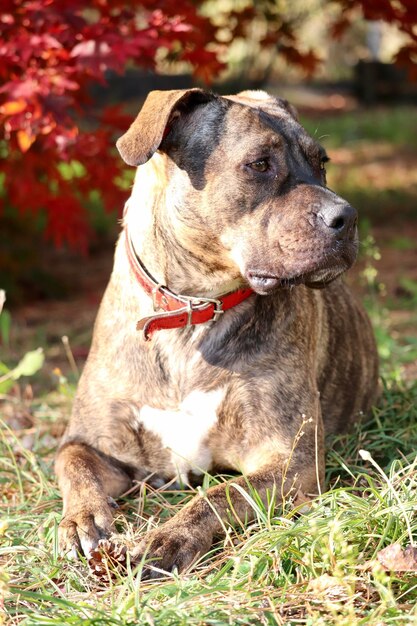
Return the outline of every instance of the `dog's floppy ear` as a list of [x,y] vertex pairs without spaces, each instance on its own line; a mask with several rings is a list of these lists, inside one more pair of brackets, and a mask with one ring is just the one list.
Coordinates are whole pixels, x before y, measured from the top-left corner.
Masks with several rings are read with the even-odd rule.
[[150,159],[157,150],[170,128],[170,124],[183,112],[189,110],[194,106],[207,102],[215,98],[214,94],[198,88],[193,88],[185,90],[151,91],[147,97],[143,106],[138,115],[126,133],[118,139],[116,145],[120,154],[126,163],[133,166],[141,165]]
[[276,97],[276,99],[281,107],[285,109],[298,123],[299,121],[299,117],[298,112],[295,106],[291,104],[288,100],[284,99],[285,98]]

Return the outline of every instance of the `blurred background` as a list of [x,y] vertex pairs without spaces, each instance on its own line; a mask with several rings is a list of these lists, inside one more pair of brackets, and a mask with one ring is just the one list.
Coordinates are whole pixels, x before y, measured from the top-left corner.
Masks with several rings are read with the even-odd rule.
[[368,308],[376,331],[384,376],[396,380],[415,380],[417,369],[417,7],[415,0],[223,0],[150,2],[93,0],[86,10],[81,1],[52,0],[48,3],[6,0],[0,20],[0,45],[3,54],[0,69],[0,287],[7,295],[0,317],[0,408],[16,421],[29,419],[32,400],[57,390],[61,398],[71,393],[88,352],[95,314],[111,270],[113,252],[123,205],[128,196],[135,171],[124,165],[114,148],[115,139],[127,129],[149,90],[205,86],[223,94],[250,88],[260,88],[289,99],[298,109],[303,125],[325,146],[332,160],[328,165],[328,185],[359,209],[361,245],[358,262],[347,278]]

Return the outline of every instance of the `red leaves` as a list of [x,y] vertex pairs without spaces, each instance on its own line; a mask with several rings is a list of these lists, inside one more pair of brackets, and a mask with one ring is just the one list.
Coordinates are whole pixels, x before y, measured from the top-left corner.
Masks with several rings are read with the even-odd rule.
[[[207,50],[206,45],[215,41],[216,30],[208,19],[198,15],[195,4],[186,0],[159,2],[152,0],[91,0],[88,6],[81,0],[3,0],[0,22],[0,138],[8,143],[0,166],[6,177],[7,196],[3,201],[23,211],[46,212],[46,235],[57,245],[68,244],[85,250],[90,233],[85,207],[93,190],[100,190],[106,209],[122,208],[125,195],[115,184],[115,179],[121,176],[123,165],[113,149],[115,131],[126,129],[131,121],[114,106],[99,112],[86,107],[90,100],[88,89],[92,81],[105,82],[105,73],[109,70],[123,72],[127,62],[153,68],[158,49],[175,50],[176,58],[194,64],[198,74],[209,81],[223,66],[218,62],[215,50]],[[58,162],[77,160],[84,165],[83,175],[66,180]],[[88,111],[89,124],[98,128],[95,132],[79,131],[79,119]]]
[[82,205],[78,199],[74,196],[61,193],[59,197],[50,196],[46,201],[47,221],[45,232],[46,237],[51,239],[56,247],[60,247],[65,243],[74,248],[78,249],[82,252],[86,252],[88,248],[88,242],[92,234],[89,226],[86,220],[85,212]]
[[381,20],[397,26],[400,31],[407,36],[409,40],[405,42],[396,57],[396,61],[410,70],[410,76],[413,80],[417,78],[416,66],[417,58],[417,33],[415,26],[417,23],[417,3],[413,0],[398,0],[394,2],[391,0],[333,0],[334,4],[338,5],[340,9],[340,14],[332,25],[331,30],[332,35],[336,38],[340,37],[351,24],[357,20],[359,10],[366,20]]
[[211,82],[214,76],[218,75],[222,70],[226,68],[226,64],[221,62],[214,56],[212,52],[202,49],[197,49],[184,53],[184,59],[190,62],[194,67],[194,74],[196,78],[198,78],[207,84]]
[[280,49],[281,54],[283,55],[290,64],[298,65],[303,68],[307,75],[313,74],[320,62],[319,58],[313,51],[309,51],[305,53],[301,52],[293,46],[281,46]]
[[410,79],[415,81],[417,78],[417,36],[414,42],[403,46],[399,51],[396,56],[396,62],[400,65],[408,69]]
[[[318,59],[314,52],[304,49],[297,38],[297,18],[282,14],[279,3],[249,3],[241,10],[227,9],[219,2],[219,11],[212,21],[197,11],[203,0],[90,0],[87,6],[84,0],[2,0],[0,19],[0,137],[6,147],[0,151],[0,166],[5,175],[6,197],[2,200],[23,211],[46,212],[46,234],[58,245],[66,243],[85,249],[90,234],[85,209],[92,190],[99,190],[106,207],[111,210],[123,204],[124,194],[114,183],[122,174],[122,163],[113,150],[114,134],[128,127],[130,121],[116,106],[97,111],[92,109],[89,88],[92,82],[104,82],[108,70],[122,73],[128,64],[154,69],[160,54],[169,60],[185,62],[193,67],[195,76],[208,83],[225,67],[218,55],[234,37],[245,39],[259,31],[259,47],[284,56],[288,62],[300,66],[309,74],[316,69]],[[411,40],[398,55],[399,62],[405,63],[417,58],[417,35],[413,27],[417,20],[417,3],[413,0],[334,0],[343,10],[343,19],[333,27],[337,35],[354,19],[354,9],[360,7],[366,19],[383,19],[398,24]],[[57,164],[73,160],[83,164],[83,174],[68,181]],[[88,125],[80,123],[82,116],[88,114]],[[93,133],[79,127],[98,128]]]

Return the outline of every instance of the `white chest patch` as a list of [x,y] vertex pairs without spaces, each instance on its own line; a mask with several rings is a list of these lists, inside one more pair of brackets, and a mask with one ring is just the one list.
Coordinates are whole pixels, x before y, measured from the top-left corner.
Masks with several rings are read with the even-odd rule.
[[197,390],[190,393],[183,401],[177,410],[163,410],[144,405],[141,409],[137,420],[149,431],[159,436],[163,445],[171,451],[173,464],[176,468],[177,480],[183,483],[188,484],[188,474],[191,470],[197,474],[205,472],[210,468],[212,456],[206,440],[209,432],[217,421],[217,410],[222,400],[224,393],[224,389],[220,388],[209,392],[205,392]]

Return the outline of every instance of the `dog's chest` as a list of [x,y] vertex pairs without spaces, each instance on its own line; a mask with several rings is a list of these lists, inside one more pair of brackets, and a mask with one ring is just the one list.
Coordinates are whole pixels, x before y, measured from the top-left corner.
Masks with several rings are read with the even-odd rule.
[[181,403],[177,410],[164,410],[145,405],[138,412],[137,416],[138,424],[150,432],[160,437],[162,446],[170,451],[172,463],[174,470],[174,476],[179,482],[187,484],[189,479],[189,473],[200,474],[209,470],[212,464],[212,455],[209,445],[209,434],[217,422],[217,412],[224,394],[224,388],[218,389],[206,392],[198,390],[191,392]]

